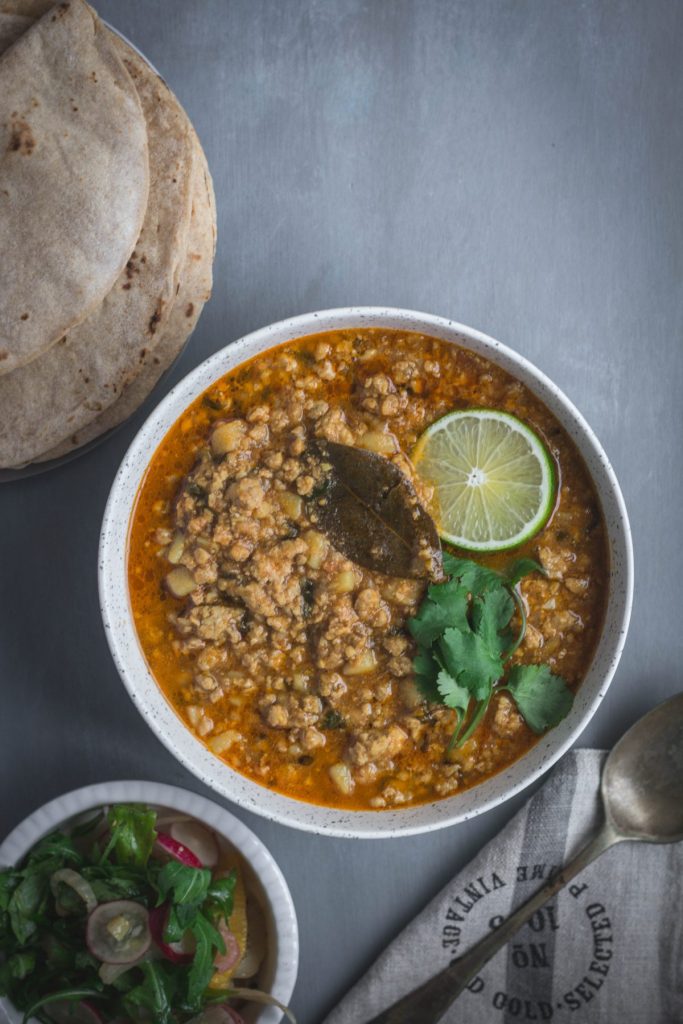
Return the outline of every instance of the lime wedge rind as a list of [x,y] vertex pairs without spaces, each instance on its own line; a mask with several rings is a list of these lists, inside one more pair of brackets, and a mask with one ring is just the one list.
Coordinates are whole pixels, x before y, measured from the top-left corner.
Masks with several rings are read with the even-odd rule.
[[492,409],[469,409],[451,412],[432,424],[419,440],[413,452],[413,460],[418,474],[435,488],[439,511],[437,526],[443,540],[463,550],[485,552],[503,551],[518,547],[537,533],[547,522],[554,507],[556,484],[555,465],[544,443],[533,430],[512,414]]

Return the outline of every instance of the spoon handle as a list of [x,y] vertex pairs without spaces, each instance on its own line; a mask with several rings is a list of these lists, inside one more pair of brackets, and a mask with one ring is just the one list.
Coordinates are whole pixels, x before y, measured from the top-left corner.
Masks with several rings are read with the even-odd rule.
[[487,935],[466,953],[436,975],[372,1019],[368,1024],[412,1024],[419,1020],[420,1024],[437,1024],[457,997],[462,993],[492,956],[502,948],[548,899],[557,893],[584,868],[607,849],[623,838],[606,822],[601,829],[564,869],[555,876],[515,911],[494,931]]

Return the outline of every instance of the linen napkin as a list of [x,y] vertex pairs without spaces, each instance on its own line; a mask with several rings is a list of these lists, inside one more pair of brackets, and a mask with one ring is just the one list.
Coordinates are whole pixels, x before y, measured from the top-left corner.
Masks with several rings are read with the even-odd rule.
[[[443,1018],[446,1024],[505,1024],[552,1021],[556,1024],[682,1024],[683,1020],[683,844],[664,846],[623,842],[605,853],[550,902],[491,960]],[[600,822],[599,780],[606,753],[595,750],[575,750],[566,755],[547,781],[493,841],[457,876],[395,940],[329,1016],[325,1024],[363,1024],[467,950],[546,881],[550,872],[557,869],[580,849]]]

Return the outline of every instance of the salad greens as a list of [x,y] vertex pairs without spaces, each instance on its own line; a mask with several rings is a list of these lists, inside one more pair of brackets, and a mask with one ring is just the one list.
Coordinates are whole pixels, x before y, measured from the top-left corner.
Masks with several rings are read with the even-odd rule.
[[[157,832],[157,812],[145,806],[121,804],[71,831],[50,833],[33,848],[20,866],[0,870],[0,995],[8,997],[28,1021],[32,1016],[43,1022],[87,1024],[126,1020],[135,1023],[181,1024],[214,1006],[212,1020],[218,1020],[215,1008],[234,997],[272,1001],[270,997],[251,989],[216,987],[217,960],[225,959],[227,939],[231,939],[238,960],[243,953],[229,931],[237,879],[236,870],[215,874],[182,844],[175,843],[176,859],[168,859],[174,840]],[[226,1022],[241,1019],[232,1008],[220,1018]]]
[[[446,706],[456,712],[458,721],[448,749],[464,745],[483,719],[494,692],[507,691],[516,702],[518,710],[532,731],[540,733],[558,724],[570,710],[574,696],[565,681],[544,665],[515,664],[508,669],[510,659],[524,639],[526,628],[525,607],[517,587],[521,579],[533,572],[543,572],[542,567],[529,557],[516,560],[502,573],[444,552],[443,566],[449,580],[430,586],[416,616],[408,621],[408,627],[419,648],[413,663],[418,689],[428,702]],[[516,611],[520,624],[516,633],[511,626]]]

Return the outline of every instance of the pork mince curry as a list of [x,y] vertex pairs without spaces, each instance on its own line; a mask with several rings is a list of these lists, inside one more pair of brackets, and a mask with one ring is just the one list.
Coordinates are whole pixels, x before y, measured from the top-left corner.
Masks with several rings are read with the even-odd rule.
[[[138,636],[151,671],[177,714],[216,756],[258,783],[304,801],[354,809],[383,809],[445,798],[474,785],[513,762],[566,713],[593,657],[607,598],[608,564],[606,533],[595,489],[575,446],[549,410],[520,382],[481,356],[431,337],[379,328],[330,332],[298,339],[257,356],[212,385],[178,420],[156,451],[139,492],[129,540],[129,587]],[[437,484],[419,472],[416,443],[442,416],[465,410],[502,412],[498,421],[519,426],[511,444],[528,435],[547,456],[546,486],[553,489],[545,524],[513,551],[460,549],[439,543],[441,504],[454,494],[452,480]],[[503,459],[512,482],[519,455]],[[503,511],[509,503],[500,489],[496,499]],[[529,480],[514,484],[531,495]]]

